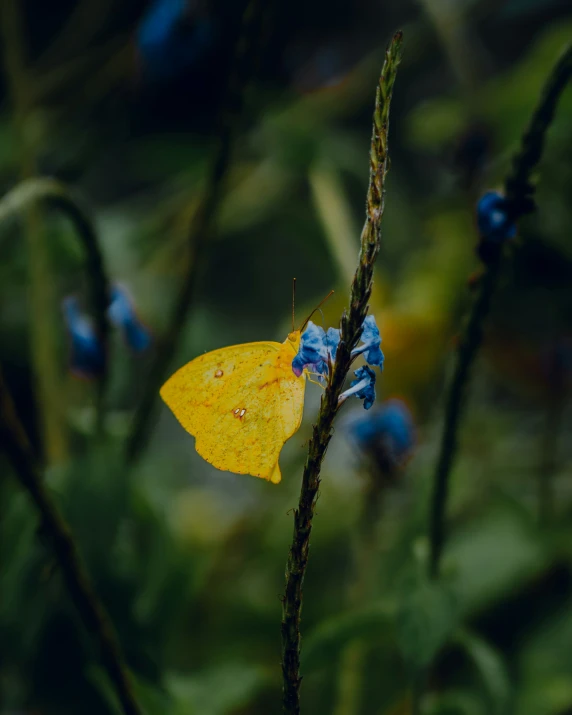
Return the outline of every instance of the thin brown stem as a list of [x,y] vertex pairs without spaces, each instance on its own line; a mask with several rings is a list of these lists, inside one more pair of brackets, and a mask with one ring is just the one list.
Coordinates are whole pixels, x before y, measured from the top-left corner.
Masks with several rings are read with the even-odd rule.
[[329,381],[322,399],[317,422],[314,426],[303,474],[298,507],[294,511],[294,531],[286,568],[286,582],[283,604],[282,632],[283,712],[287,715],[298,715],[300,711],[300,631],[303,583],[308,561],[311,529],[320,483],[321,465],[331,438],[333,423],[339,408],[339,398],[352,363],[351,352],[359,340],[372,289],[374,266],[381,244],[381,222],[384,210],[385,180],[389,166],[388,147],[389,109],[397,69],[401,55],[402,34],[397,32],[388,48],[376,94],[370,157],[370,179],[367,197],[366,219],[361,238],[359,261],[351,287],[349,313],[343,313],[341,320],[341,339]]

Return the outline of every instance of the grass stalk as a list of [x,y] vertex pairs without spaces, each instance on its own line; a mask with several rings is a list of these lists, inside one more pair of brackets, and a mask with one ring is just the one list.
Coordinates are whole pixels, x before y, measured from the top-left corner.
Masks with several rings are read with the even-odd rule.
[[107,378],[108,353],[110,328],[107,313],[109,302],[109,281],[102,252],[95,225],[88,211],[79,198],[67,187],[56,179],[42,177],[26,179],[18,184],[0,199],[0,223],[14,215],[27,210],[40,202],[45,203],[62,212],[71,222],[83,252],[85,274],[88,285],[90,303],[95,319],[95,325],[105,358],[104,369],[98,380],[97,401],[96,409],[98,432],[103,428],[104,394]]
[[[503,264],[508,258],[509,252],[505,251],[485,266],[466,324],[461,333],[454,372],[447,391],[445,415],[438,458],[434,475],[429,520],[429,533],[430,551],[428,565],[429,577],[438,578],[445,539],[445,519],[451,469],[457,452],[459,428],[462,420],[471,370],[482,342],[484,325]],[[555,65],[545,84],[538,103],[526,128],[504,185],[507,209],[514,221],[534,210],[532,173],[541,158],[548,130],[553,120],[559,99],[572,74],[572,46],[568,46]]]
[[[24,213],[23,226],[27,249],[28,295],[30,314],[30,336],[33,374],[37,390],[39,419],[44,453],[48,462],[62,462],[67,458],[68,448],[66,431],[61,406],[60,376],[58,366],[53,288],[48,250],[42,218],[37,207],[31,207]],[[20,178],[24,180],[37,175],[36,149],[28,131],[32,114],[32,92],[31,79],[26,63],[26,35],[21,4],[18,0],[4,0],[0,5],[0,29],[2,36],[3,59],[8,91],[12,108],[13,124],[20,150]]]
[[359,341],[363,322],[366,316],[372,288],[374,267],[381,243],[381,222],[384,210],[385,182],[389,166],[388,147],[389,109],[397,69],[401,55],[402,34],[397,32],[388,48],[376,94],[370,157],[370,178],[367,196],[366,219],[362,232],[358,265],[351,286],[349,312],[344,312],[341,319],[341,339],[328,383],[322,397],[320,410],[309,444],[308,456],[304,467],[298,507],[294,511],[294,530],[286,567],[286,584],[283,598],[282,633],[283,709],[284,715],[298,715],[300,711],[300,654],[301,636],[300,631],[304,577],[308,563],[311,529],[320,483],[321,466],[332,435],[333,423],[339,408],[339,398],[352,363],[351,352]]

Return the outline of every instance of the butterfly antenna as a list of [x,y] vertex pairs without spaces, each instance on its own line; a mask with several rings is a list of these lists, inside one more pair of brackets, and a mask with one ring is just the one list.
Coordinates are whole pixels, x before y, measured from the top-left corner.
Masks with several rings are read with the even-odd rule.
[[296,278],[293,278],[292,287],[292,330],[294,333],[295,327],[295,305],[296,283]]
[[300,332],[302,332],[314,314],[314,313],[318,311],[322,306],[333,294],[335,290],[331,290],[320,302],[312,311],[309,316],[305,320],[300,328]]

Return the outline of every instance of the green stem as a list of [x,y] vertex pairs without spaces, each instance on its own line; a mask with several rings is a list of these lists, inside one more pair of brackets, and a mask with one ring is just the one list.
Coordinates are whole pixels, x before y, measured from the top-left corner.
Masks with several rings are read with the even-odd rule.
[[[362,607],[373,598],[377,572],[376,568],[378,557],[377,546],[378,527],[382,511],[385,492],[392,475],[387,471],[380,469],[370,458],[366,476],[367,481],[363,492],[361,510],[355,531],[354,561],[355,565],[348,596],[348,606],[352,609]],[[357,715],[361,712],[366,668],[368,657],[368,646],[362,639],[356,638],[348,643],[342,652],[338,668],[337,697],[334,715]]]
[[[37,209],[32,207],[24,215],[24,231],[27,247],[27,264],[29,279],[30,332],[33,372],[37,388],[40,426],[46,458],[50,462],[65,461],[68,452],[66,431],[61,406],[60,374],[58,369],[57,348],[53,303],[53,292],[48,250],[44,237],[42,221]],[[32,90],[30,76],[26,68],[25,31],[19,0],[3,0],[0,4],[1,15],[0,23],[6,79],[13,109],[13,123],[20,147],[21,162],[20,173],[22,179],[27,179],[37,174],[35,147],[27,131],[32,113]]]
[[250,0],[243,15],[243,25],[229,77],[228,85],[216,135],[216,147],[203,196],[191,223],[188,238],[188,267],[165,334],[159,343],[155,360],[151,367],[144,392],[135,414],[131,432],[127,441],[126,456],[129,462],[135,462],[147,445],[160,386],[164,380],[192,305],[206,250],[213,234],[215,218],[223,195],[224,184],[230,164],[238,120],[241,112],[245,88],[248,82],[255,52],[258,45],[257,38],[263,7],[262,0]]
[[21,485],[28,493],[41,519],[43,531],[48,537],[70,596],[86,628],[92,635],[98,646],[102,664],[113,686],[125,715],[142,715],[142,711],[136,701],[124,659],[111,622],[93,587],[67,524],[54,503],[35,464],[33,455],[22,426],[16,414],[11,396],[0,374],[0,444],[7,456]]
[[97,416],[98,427],[101,431],[103,419],[103,399],[107,376],[108,351],[110,327],[107,312],[109,301],[109,283],[95,225],[88,212],[78,197],[60,182],[50,178],[31,178],[21,182],[0,199],[0,223],[12,216],[21,212],[39,202],[45,202],[64,213],[71,222],[83,249],[85,275],[88,282],[90,302],[95,318],[96,329],[106,359],[103,372],[98,381]]
[[[461,336],[454,373],[447,393],[444,424],[433,483],[429,522],[430,552],[428,566],[430,578],[438,577],[445,538],[445,521],[450,475],[457,449],[458,432],[462,417],[471,368],[482,342],[483,328],[506,254],[501,254],[487,265],[477,288],[477,296],[473,303],[466,326]],[[511,171],[505,182],[505,194],[512,217],[516,220],[533,209],[534,186],[531,181],[531,174],[541,157],[547,131],[553,119],[559,98],[572,74],[572,46],[569,46],[554,67],[544,87],[539,102],[523,135],[520,148],[513,160]]]
[[300,631],[303,583],[308,561],[311,528],[320,482],[321,465],[331,438],[333,423],[339,408],[339,397],[351,366],[351,351],[358,343],[372,288],[374,264],[380,249],[381,235],[381,222],[384,208],[385,180],[389,165],[387,145],[390,101],[401,53],[402,33],[396,33],[387,51],[376,95],[370,158],[370,180],[367,198],[366,220],[362,233],[358,266],[351,285],[349,313],[343,313],[341,320],[341,339],[329,381],[322,399],[317,422],[314,426],[303,474],[298,507],[294,511],[294,531],[286,568],[286,582],[283,600],[282,634],[283,708],[284,715],[298,715],[300,711]]

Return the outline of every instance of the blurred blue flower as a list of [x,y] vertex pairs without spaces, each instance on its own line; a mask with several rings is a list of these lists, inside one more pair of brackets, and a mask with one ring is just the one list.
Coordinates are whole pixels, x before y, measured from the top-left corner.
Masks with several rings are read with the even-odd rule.
[[359,399],[364,399],[364,409],[369,410],[374,403],[376,395],[375,390],[376,374],[369,366],[364,365],[354,372],[356,379],[351,382],[350,388],[344,391],[339,397],[339,401],[342,402],[350,396],[354,395]]
[[114,286],[111,292],[111,300],[108,310],[108,314],[110,321],[120,329],[127,344],[135,353],[141,353],[150,347],[152,340],[150,332],[139,319],[136,313],[132,303],[126,291],[119,286]]
[[201,17],[191,18],[192,9],[190,0],[155,0],[150,6],[143,18],[137,31],[136,43],[143,62],[147,78],[154,81],[168,80],[184,73],[200,61],[206,50],[210,47],[214,35],[212,25],[209,19]]
[[405,402],[401,399],[393,398],[385,401],[370,413],[366,415],[359,413],[352,414],[347,423],[348,432],[360,449],[372,452],[377,456],[379,462],[391,469],[403,466],[411,454],[416,442],[416,430],[412,414]]
[[481,240],[485,240],[500,243],[515,236],[517,230],[516,225],[509,216],[507,209],[507,203],[505,197],[500,193],[496,191],[487,191],[480,199],[477,204],[477,224]]
[[70,370],[74,375],[88,379],[94,379],[102,375],[105,368],[105,356],[102,346],[91,321],[80,311],[78,299],[74,296],[68,296],[62,302],[62,309],[67,330],[71,340]]
[[379,330],[373,315],[368,315],[363,322],[363,328],[361,338],[363,344],[352,350],[352,358],[362,354],[369,365],[377,366],[382,370],[383,368],[384,356],[380,348],[381,339]]

